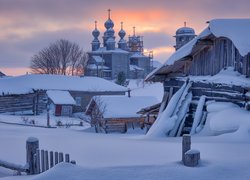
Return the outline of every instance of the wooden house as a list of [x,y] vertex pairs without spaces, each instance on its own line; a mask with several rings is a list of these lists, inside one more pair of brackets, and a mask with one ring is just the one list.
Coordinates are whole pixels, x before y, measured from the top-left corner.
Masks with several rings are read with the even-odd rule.
[[94,96],[90,102],[86,110],[86,114],[91,117],[91,125],[95,127],[97,132],[102,132],[109,133],[116,132],[125,133],[129,128],[133,128],[138,127],[143,128],[146,116],[142,116],[136,113],[142,108],[157,103],[157,99],[155,97],[147,96],[134,96],[130,97],[126,96]]
[[[95,77],[79,77],[73,76],[51,75],[44,75],[32,74],[30,75],[26,75],[14,77],[0,79],[0,113],[9,112],[17,112],[33,114],[37,114],[41,113],[46,109],[48,94],[54,91],[53,95],[49,96],[50,100],[55,106],[55,115],[69,115],[75,112],[84,112],[89,102],[93,96],[100,95],[124,95],[127,90],[126,88],[101,78]],[[65,103],[64,100],[69,100]]]
[[[250,19],[216,19],[210,21],[207,28],[203,32],[188,43],[179,49],[166,61],[164,65],[157,69],[147,76],[146,81],[159,81],[164,82],[164,86],[165,96],[160,108],[160,112],[164,110],[169,104],[168,103],[172,96],[185,84],[187,93],[185,95],[177,108],[183,107],[185,103],[184,102],[189,98],[190,100],[186,114],[178,128],[180,128],[182,133],[189,133],[190,127],[192,125],[194,114],[197,110],[197,104],[201,98],[205,96],[206,101],[211,100],[227,102],[232,102],[244,108],[249,109],[250,95],[250,42]],[[206,111],[206,107],[205,103],[203,108],[200,108],[205,117]],[[179,113],[179,109],[176,109],[175,113]],[[191,96],[188,97],[189,92],[191,92]],[[171,134],[174,136],[178,134]]]

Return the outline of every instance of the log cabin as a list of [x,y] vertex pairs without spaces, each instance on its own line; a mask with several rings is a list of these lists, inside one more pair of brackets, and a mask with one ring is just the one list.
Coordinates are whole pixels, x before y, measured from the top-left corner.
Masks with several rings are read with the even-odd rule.
[[[170,56],[163,66],[159,67],[146,77],[146,81],[159,81],[164,83],[164,90],[165,94],[159,110],[161,113],[168,106],[170,106],[169,101],[178,90],[185,84],[186,88],[186,92],[185,97],[183,96],[184,101],[179,103],[179,105],[175,111],[177,114],[184,104],[189,100],[186,113],[178,127],[177,133],[167,134],[173,136],[178,136],[186,133],[190,133],[193,123],[195,113],[198,111],[197,105],[205,96],[205,102],[211,101],[230,102],[234,103],[245,109],[250,110],[250,57],[250,19],[216,19],[208,22],[208,27],[197,36]],[[206,103],[204,103],[203,107],[198,109],[202,112],[201,118],[206,119]],[[205,123],[205,119],[199,123]]]
[[[84,112],[89,102],[93,96],[100,95],[124,95],[128,88],[123,87],[101,78],[95,77],[79,77],[73,76],[53,75],[49,75],[29,74],[31,75],[26,75],[14,77],[2,78],[0,80],[0,113],[12,112],[10,113],[32,114],[36,115],[42,113],[46,108],[48,102],[57,105],[57,112],[54,112],[58,115],[62,115],[62,105],[65,106],[65,111],[69,115],[76,112]],[[55,98],[56,94],[54,93],[49,98],[48,94],[52,91],[57,91],[57,95],[62,95]],[[66,99],[71,101],[69,102],[62,102]],[[57,102],[59,98],[60,102]]]
[[97,96],[93,97],[86,109],[86,115],[89,115],[91,118],[91,125],[95,127],[96,132],[112,133],[114,132],[125,133],[128,129],[133,128],[143,128],[146,116],[142,116],[136,113],[143,107],[152,105],[158,102],[156,98],[151,96],[107,96]]

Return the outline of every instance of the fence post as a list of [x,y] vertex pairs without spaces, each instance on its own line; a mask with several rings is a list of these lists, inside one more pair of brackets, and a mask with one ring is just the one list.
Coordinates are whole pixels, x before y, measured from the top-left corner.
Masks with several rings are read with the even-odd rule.
[[182,144],[182,161],[184,162],[185,157],[185,153],[189,150],[191,149],[191,136],[189,134],[185,134],[183,135]]
[[26,161],[29,167],[28,175],[29,174],[37,174],[38,170],[37,169],[35,158],[36,150],[39,149],[39,140],[37,138],[33,137],[29,137],[26,141]]
[[45,154],[45,170],[48,170],[49,168],[49,164],[48,155],[48,151],[46,149]]
[[70,155],[69,154],[65,154],[65,162],[68,162],[69,164],[70,160]]
[[53,151],[50,151],[50,167],[51,169],[54,165],[53,155]]
[[55,165],[58,164],[58,152],[55,152]]
[[40,172],[40,151],[38,148],[36,151],[36,160],[37,174],[41,173]]
[[42,169],[41,167],[43,173],[45,171],[45,167],[44,156],[44,150],[41,150],[41,165]]
[[64,161],[63,158],[63,153],[61,152],[59,152],[59,163]]

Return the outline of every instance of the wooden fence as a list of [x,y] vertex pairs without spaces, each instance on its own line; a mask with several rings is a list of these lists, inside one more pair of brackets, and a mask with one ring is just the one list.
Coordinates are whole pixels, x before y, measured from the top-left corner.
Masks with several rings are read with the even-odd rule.
[[41,149],[40,151],[39,146],[39,141],[37,138],[31,137],[26,140],[26,164],[24,165],[20,165],[0,160],[0,166],[6,168],[14,170],[18,172],[18,174],[21,174],[21,172],[25,172],[28,174],[38,174],[43,172],[46,171],[54,166],[59,163],[64,162],[75,164],[77,163],[73,160],[70,161],[70,156],[69,154],[65,154],[65,156],[63,152],[55,152]]
[[74,160],[70,161],[70,156],[69,154],[65,154],[65,156],[63,152],[55,152],[46,150],[42,150],[38,149],[36,151],[34,163],[35,163],[36,171],[37,171],[36,174],[43,172],[51,168],[57,164],[61,162],[65,162],[69,163],[76,164]]

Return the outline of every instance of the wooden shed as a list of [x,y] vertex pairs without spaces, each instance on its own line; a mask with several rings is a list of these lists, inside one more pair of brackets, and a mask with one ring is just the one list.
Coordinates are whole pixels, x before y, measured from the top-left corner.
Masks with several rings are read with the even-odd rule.
[[86,110],[86,114],[91,117],[91,125],[95,127],[97,132],[102,132],[109,133],[116,132],[125,133],[128,128],[132,128],[139,127],[143,129],[146,116],[142,116],[136,113],[144,107],[152,105],[158,102],[156,98],[151,96],[135,96],[131,97],[125,96],[94,96],[90,102]]
[[71,116],[73,111],[73,106],[77,105],[75,101],[68,91],[50,90],[49,89],[46,93],[52,105],[54,105],[54,115],[57,116]]

